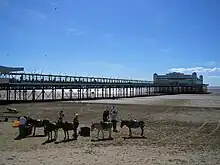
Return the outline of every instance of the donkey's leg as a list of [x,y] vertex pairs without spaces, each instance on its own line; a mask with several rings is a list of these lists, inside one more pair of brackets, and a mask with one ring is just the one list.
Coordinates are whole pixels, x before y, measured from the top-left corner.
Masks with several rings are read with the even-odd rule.
[[49,140],[52,140],[52,131],[50,131],[50,136]]
[[69,141],[69,131],[67,129],[67,138]]
[[48,137],[48,141],[52,140],[51,139],[52,132],[50,130]]
[[51,138],[51,142],[53,139],[53,131],[51,131],[51,137],[50,135]]
[[129,136],[132,137],[132,132],[130,127],[129,130]]
[[54,130],[54,140],[56,140],[56,130]]
[[35,136],[36,129],[36,125],[35,127],[34,125],[33,136]]
[[104,129],[102,129],[102,136],[104,140]]
[[48,137],[47,141],[49,141],[50,136],[50,132],[48,130]]
[[51,131],[51,137],[50,135],[51,138],[51,142],[53,139],[53,131]]
[[112,128],[110,128],[109,131],[109,139],[113,138],[111,136],[111,134]]
[[55,130],[55,140],[57,140],[58,136],[58,130]]
[[64,130],[64,140],[66,140],[66,130]]
[[44,136],[46,136],[46,127],[44,125]]
[[48,136],[48,142],[50,139],[51,131],[50,133],[49,131]]
[[68,140],[68,129],[66,132],[66,140]]
[[97,134],[97,138],[99,138],[99,135],[100,129],[98,129]]
[[144,136],[144,127],[141,127],[141,136]]
[[56,138],[56,130],[53,130],[54,134],[53,139],[55,142]]

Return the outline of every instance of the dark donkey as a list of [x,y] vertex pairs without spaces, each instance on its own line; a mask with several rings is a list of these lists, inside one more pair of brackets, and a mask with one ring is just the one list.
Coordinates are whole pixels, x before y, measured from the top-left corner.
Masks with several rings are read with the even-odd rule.
[[121,129],[124,125],[127,126],[129,129],[129,136],[132,137],[131,127],[132,128],[136,128],[134,129],[138,128],[141,128],[141,136],[144,136],[144,132],[145,122],[143,121],[129,120],[121,120]]
[[[44,127],[43,120],[36,120],[29,117],[27,117],[27,124],[29,124],[33,127],[34,131],[33,132],[33,136],[35,136],[36,128]],[[45,131],[45,127],[44,130],[44,135],[46,135]]]
[[[66,122],[61,121],[57,123],[57,125],[58,127],[63,129],[64,133],[64,140],[66,140],[66,137],[68,141],[69,139],[69,132],[67,131],[72,130],[74,133],[74,129],[78,129],[76,128],[75,127],[73,122],[64,121]],[[78,126],[79,125],[75,126],[78,127]]]
[[[48,136],[48,141],[56,140],[58,136],[58,127],[56,123],[52,123],[48,120],[43,120],[43,124],[45,129],[45,134],[49,135]],[[52,139],[52,132],[54,132],[54,139]]]

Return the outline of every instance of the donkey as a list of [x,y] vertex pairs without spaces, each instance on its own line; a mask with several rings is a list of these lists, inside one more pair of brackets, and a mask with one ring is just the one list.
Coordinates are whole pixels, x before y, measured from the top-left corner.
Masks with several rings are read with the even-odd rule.
[[[34,136],[35,136],[36,128],[44,127],[44,125],[43,122],[43,120],[36,120],[29,117],[27,117],[27,124],[29,124],[34,128],[33,135]],[[45,129],[45,127],[44,129],[44,134],[46,137]]]
[[144,136],[144,132],[145,122],[143,121],[129,120],[121,120],[121,129],[123,126],[127,126],[129,130],[129,136],[132,137],[132,133],[131,128],[138,129],[136,128],[141,128],[141,136]]
[[69,122],[66,121],[66,122],[59,121],[57,124],[58,127],[63,129],[64,133],[64,140],[69,140],[69,132],[67,131],[71,130],[74,131],[74,127],[75,129],[74,124],[75,123]]
[[101,130],[103,138],[104,140],[104,131],[109,131],[109,139],[112,139],[111,134],[111,132],[113,124],[110,122],[106,122],[104,123],[101,122],[97,123],[92,123],[91,127],[91,131],[94,131],[92,130],[97,129],[98,130],[97,134],[97,138],[99,138],[99,134]]
[[58,127],[56,123],[52,123],[48,120],[43,120],[43,124],[45,128],[45,134],[49,135],[48,136],[48,141],[53,140],[52,137],[52,132],[54,132],[54,140],[56,140],[58,136]]

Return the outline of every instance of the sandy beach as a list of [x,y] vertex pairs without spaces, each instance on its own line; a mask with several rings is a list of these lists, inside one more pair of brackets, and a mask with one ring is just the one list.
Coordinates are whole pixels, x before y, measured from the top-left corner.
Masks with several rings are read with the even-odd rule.
[[128,98],[124,98],[112,100],[109,99],[84,101],[80,101],[80,102],[89,103],[100,103],[119,104],[135,104],[154,105],[161,105],[176,106],[203,107],[219,107],[220,105],[220,94],[181,94],[177,95],[168,95],[156,96],[144,97]]
[[[0,122],[0,164],[8,165],[17,164],[15,165],[30,164],[36,165],[41,164],[75,164],[80,165],[123,164],[128,165],[151,164],[168,164],[213,165],[220,164],[220,159],[219,155],[220,151],[220,95],[172,95],[168,96],[161,96],[141,98],[135,98],[112,100],[98,100],[79,102],[65,102],[43,103],[20,104],[10,105],[20,111],[20,115],[24,114],[36,118],[47,118],[52,120],[56,120],[58,112],[63,109],[66,115],[65,120],[71,121],[74,113],[79,113],[80,126],[90,126],[92,122],[100,122],[102,113],[106,105],[110,105],[115,104],[119,112],[120,118],[127,119],[130,112],[136,120],[143,120],[146,122],[145,133],[146,139],[123,139],[128,136],[128,129],[118,127],[120,132],[113,134],[114,140],[100,141],[91,142],[91,139],[96,139],[96,129],[92,133],[91,137],[79,137],[77,141],[61,142],[64,136],[62,130],[59,131],[57,142],[54,142],[43,145],[47,138],[45,137],[30,137],[20,140],[14,140],[18,133],[18,129],[12,128],[12,122]],[[132,130],[134,137],[140,136],[140,129]],[[43,131],[41,128],[37,130],[37,135],[42,135]],[[9,106],[0,106],[1,113]],[[107,131],[105,135],[107,138]]]

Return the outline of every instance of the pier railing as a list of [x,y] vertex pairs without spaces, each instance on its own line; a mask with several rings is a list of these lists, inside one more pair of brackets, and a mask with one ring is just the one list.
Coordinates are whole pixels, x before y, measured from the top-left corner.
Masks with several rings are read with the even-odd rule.
[[59,75],[41,74],[21,73],[7,73],[5,74],[0,74],[0,78],[3,79],[8,80],[10,84],[16,83],[14,84],[21,83],[25,84],[29,83],[33,83],[31,84],[38,83],[49,83],[67,84],[80,84],[78,83],[85,84],[153,84],[153,82],[152,81],[138,80],[121,79],[111,78],[90,77],[76,76],[69,76]]

